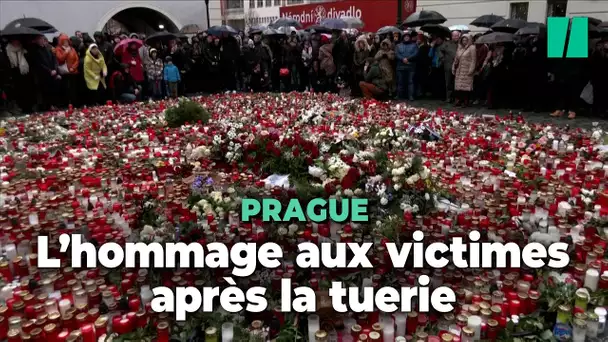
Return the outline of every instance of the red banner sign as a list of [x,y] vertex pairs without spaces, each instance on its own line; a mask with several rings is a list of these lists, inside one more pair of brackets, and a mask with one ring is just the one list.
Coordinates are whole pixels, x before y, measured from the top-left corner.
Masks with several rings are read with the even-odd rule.
[[[280,8],[280,16],[293,18],[299,21],[306,27],[314,24],[318,24],[324,19],[328,18],[355,17],[361,19],[365,24],[363,31],[373,32],[384,26],[395,25],[397,18],[397,0],[347,0],[340,1],[290,6],[285,6]],[[402,0],[403,6],[403,11],[402,20],[416,11],[416,0]]]

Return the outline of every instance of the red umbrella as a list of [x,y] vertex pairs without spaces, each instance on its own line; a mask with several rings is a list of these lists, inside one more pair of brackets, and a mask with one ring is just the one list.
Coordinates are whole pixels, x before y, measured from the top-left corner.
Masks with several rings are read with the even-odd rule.
[[127,47],[131,44],[135,44],[138,46],[135,48],[139,49],[142,45],[143,47],[143,42],[138,39],[134,39],[130,38],[132,39],[125,39],[119,42],[114,48],[114,53],[117,55],[121,55]]

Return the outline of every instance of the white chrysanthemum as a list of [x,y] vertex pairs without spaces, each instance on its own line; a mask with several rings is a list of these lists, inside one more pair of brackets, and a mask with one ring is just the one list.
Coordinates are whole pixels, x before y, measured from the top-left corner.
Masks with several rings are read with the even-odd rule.
[[364,193],[362,189],[357,188],[356,190],[355,188],[354,195],[356,196],[360,196]]
[[345,189],[347,190],[344,190],[344,195],[348,197],[352,197],[354,194],[353,190],[349,189]]

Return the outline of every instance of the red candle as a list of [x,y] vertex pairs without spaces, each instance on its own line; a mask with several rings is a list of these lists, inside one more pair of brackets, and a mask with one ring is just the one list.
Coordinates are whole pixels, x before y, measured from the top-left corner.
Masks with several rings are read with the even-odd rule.
[[164,322],[160,322],[157,326],[157,342],[169,342],[169,327],[168,323],[163,321]]
[[141,306],[141,300],[138,298],[132,298],[134,299],[130,299],[128,303],[129,304],[129,308],[131,312],[138,312]]
[[96,342],[96,335],[95,330],[93,324],[88,323],[81,326],[80,330],[82,335],[82,342]]
[[509,303],[509,312],[511,316],[516,315],[520,315],[521,313],[521,302],[518,300],[511,300]]

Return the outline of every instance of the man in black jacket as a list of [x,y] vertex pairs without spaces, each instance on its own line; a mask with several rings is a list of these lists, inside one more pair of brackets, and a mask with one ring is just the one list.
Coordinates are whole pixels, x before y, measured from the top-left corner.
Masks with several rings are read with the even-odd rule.
[[35,41],[33,48],[29,54],[31,59],[30,66],[33,67],[37,88],[37,93],[39,96],[39,110],[45,110],[54,109],[57,97],[57,90],[60,89],[60,83],[61,77],[58,71],[58,63],[52,49],[48,44],[45,37],[39,36]]

